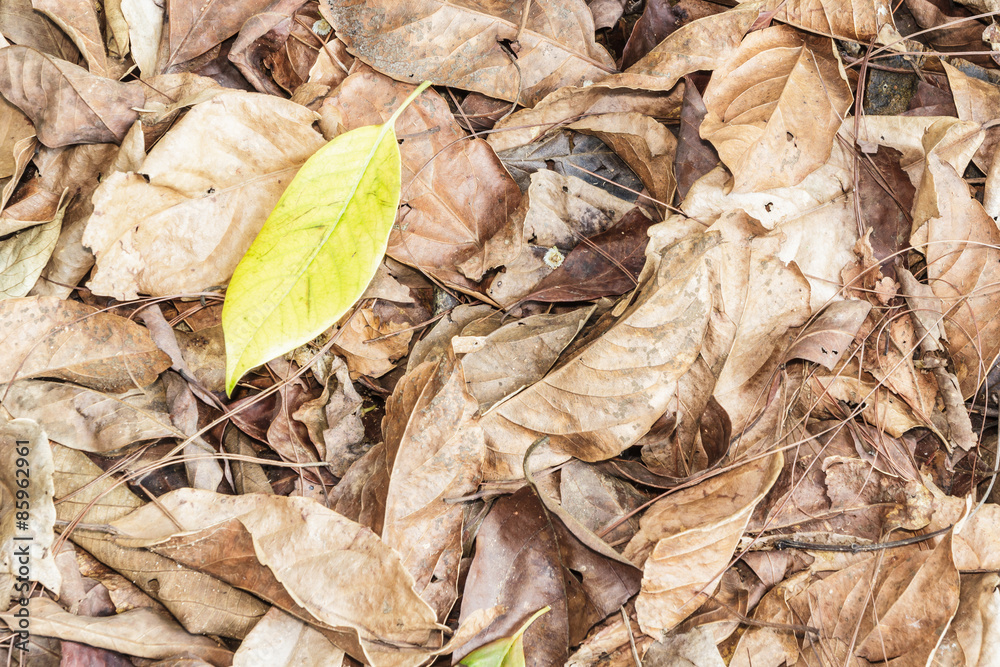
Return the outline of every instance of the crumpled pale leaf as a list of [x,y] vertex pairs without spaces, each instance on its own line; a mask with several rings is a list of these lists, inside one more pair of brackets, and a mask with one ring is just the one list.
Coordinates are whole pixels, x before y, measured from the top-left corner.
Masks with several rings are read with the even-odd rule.
[[120,83],[91,73],[81,67],[23,46],[11,46],[0,49],[0,93],[29,117],[36,128],[38,139],[47,146],[56,147],[79,143],[120,142],[138,115],[136,109],[141,108],[146,96],[139,82]]
[[65,205],[59,209],[52,220],[18,232],[0,242],[0,299],[26,296],[35,284],[49,260],[58,240],[66,209]]
[[75,301],[65,301],[51,297],[26,297],[0,300],[0,339],[5,342],[6,350],[0,361],[0,382],[38,377],[60,378],[103,391],[119,392],[148,385],[170,365],[169,357],[153,344],[146,329],[125,318]]
[[97,266],[88,287],[94,292],[123,300],[136,298],[139,292],[157,295],[195,292],[227,281],[291,179],[305,160],[323,145],[323,139],[311,126],[317,116],[301,106],[272,96],[239,92],[224,92],[192,108],[151,150],[138,173],[114,173],[106,179],[94,195],[94,212],[88,222],[83,241],[97,256]]
[[831,39],[805,37],[791,28],[779,26],[749,34],[735,52],[714,73],[704,95],[704,102],[708,112],[701,126],[701,136],[712,142],[723,161],[734,175],[734,192],[750,192],[797,185],[809,174],[826,163],[845,113],[852,103],[851,91]]
[[153,0],[121,0],[121,11],[128,24],[130,51],[143,78],[147,78],[156,74],[158,54],[163,26],[164,7]]
[[[233,653],[210,638],[188,633],[169,616],[147,609],[140,608],[105,617],[78,616],[65,611],[55,601],[44,598],[32,598],[29,604],[32,633],[81,643],[149,659],[166,659],[184,655],[193,655],[215,667],[226,667],[232,663]],[[0,617],[12,627],[16,625],[16,620],[9,611]]]
[[64,446],[83,451],[98,453],[112,452],[134,444],[163,437],[183,438],[184,434],[172,426],[162,385],[155,383],[141,390],[133,389],[121,394],[111,394],[69,384],[40,380],[25,380],[14,383],[8,390],[4,405],[16,417],[31,418],[43,425],[49,438]]
[[547,376],[493,410],[481,420],[487,439],[487,476],[498,478],[521,476],[521,462],[529,444],[542,435],[550,436],[550,444],[538,452],[539,464],[563,461],[572,456],[586,460],[601,460],[616,455],[641,437],[666,409],[675,392],[677,382],[699,354],[711,312],[713,276],[705,257],[722,242],[719,233],[694,234],[663,250],[655,270],[629,306],[610,329]]
[[639,623],[644,632],[654,637],[675,626],[692,613],[713,593],[756,506],[764,497],[777,479],[783,464],[783,455],[778,452],[712,477],[696,485],[666,497],[651,506],[640,520],[640,530],[622,553],[638,565],[644,565],[642,588],[636,602]]
[[[432,646],[440,633],[433,610],[415,593],[412,578],[395,552],[367,529],[307,498],[257,495],[230,496],[192,489],[178,489],[114,522],[118,544],[151,548],[183,564],[189,559],[200,568],[266,595],[268,588],[285,596],[280,606],[299,615],[305,613],[308,621],[334,631],[339,647],[376,666],[414,666],[423,662],[425,655],[399,652],[381,642]],[[238,568],[231,564],[241,559],[247,564]]]
[[[402,163],[401,204],[395,227],[390,235],[387,254],[397,260],[415,267],[462,290],[468,290],[490,269],[504,264],[517,254],[519,246],[519,231],[509,218],[521,199],[520,191],[486,143],[479,139],[468,140],[440,95],[428,90],[401,114],[396,124]],[[364,125],[385,123],[398,104],[413,88],[365,68],[349,76],[321,106],[321,127],[328,138]]]
[[242,642],[233,657],[233,667],[342,667],[344,652],[335,646],[315,628],[273,606]]
[[[360,5],[346,0],[321,0],[320,10],[352,53],[377,69],[397,79],[417,83],[426,79],[438,84],[476,91],[490,96],[531,106],[547,94],[562,86],[584,84],[614,71],[614,62],[604,48],[595,42],[593,17],[583,0],[552,0],[531,6],[524,31],[519,34],[522,3],[489,3],[471,6],[444,0],[416,0],[408,4],[405,12],[394,11],[394,0],[381,0]],[[517,37],[516,62],[501,47],[500,40],[513,40]]]

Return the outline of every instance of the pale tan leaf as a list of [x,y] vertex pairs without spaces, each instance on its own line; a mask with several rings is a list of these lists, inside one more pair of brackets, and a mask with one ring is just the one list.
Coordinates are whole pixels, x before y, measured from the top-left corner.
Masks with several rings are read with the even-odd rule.
[[0,382],[37,377],[61,378],[104,391],[123,391],[148,385],[170,364],[169,358],[153,344],[144,328],[125,318],[77,302],[60,300],[53,297],[27,297],[0,301],[0,336],[6,352],[0,360]]
[[834,302],[806,327],[793,345],[786,353],[786,359],[803,359],[820,364],[829,370],[833,370],[843,358],[871,309],[871,304],[866,301],[852,300]]
[[97,254],[97,267],[88,286],[96,293],[123,299],[135,298],[139,292],[158,295],[190,292],[225,283],[301,164],[325,142],[311,126],[316,116],[305,108],[280,98],[252,93],[226,92],[195,106],[153,147],[138,173],[114,173],[105,180],[94,195],[94,212],[88,221],[82,242]]
[[487,437],[487,475],[500,478],[521,476],[523,454],[536,438],[549,435],[548,457],[537,456],[549,463],[575,456],[584,460],[598,460],[613,457],[640,438],[666,409],[675,392],[676,383],[698,356],[711,312],[712,274],[705,257],[722,242],[719,233],[696,234],[665,249],[658,259],[659,265],[629,306],[608,331],[568,359],[564,365],[493,410],[481,422]]
[[892,18],[893,4],[888,0],[854,0],[845,3],[835,0],[769,0],[768,9],[775,11],[773,19],[813,33],[839,39],[868,43],[885,34],[895,36],[895,29]]
[[[578,333],[593,312],[593,307],[586,307],[560,314],[538,314],[505,325],[481,339],[477,337],[475,347],[460,358],[468,389],[477,400],[481,411],[485,413],[491,406],[512,393],[541,379],[554,364],[559,355]],[[457,346],[460,339],[455,337],[452,344]]]
[[123,61],[129,52],[129,42],[128,23],[121,10],[121,0],[105,0],[103,7],[107,36],[106,40],[109,57]]
[[[520,231],[509,217],[521,200],[521,192],[489,146],[481,139],[468,140],[441,96],[429,91],[412,103],[402,114],[396,124],[397,135],[401,138],[400,153],[402,163],[401,208],[389,240],[387,254],[397,260],[415,267],[459,289],[468,291],[488,270],[504,264],[515,256],[519,250]],[[327,138],[362,126],[384,123],[412,88],[365,68],[348,77],[321,106],[321,126]]]
[[36,129],[39,140],[47,146],[56,147],[79,143],[120,142],[139,113],[134,109],[141,107],[145,99],[145,93],[138,82],[122,83],[93,74],[78,66],[23,46],[11,46],[0,50],[0,92],[31,119]]
[[132,55],[143,77],[148,78],[156,73],[158,51],[163,25],[163,7],[154,0],[121,0],[121,10],[128,24],[130,46]]
[[32,6],[38,11],[46,15],[68,35],[85,58],[92,74],[105,77],[110,75],[100,26],[94,4],[89,0],[32,0]]
[[[169,617],[147,609],[137,609],[106,617],[78,616],[65,611],[55,602],[46,598],[32,598],[29,604],[32,633],[81,643],[122,653],[150,659],[165,659],[186,654],[193,655],[217,667],[226,667],[232,663],[233,653],[212,639],[188,633]],[[0,616],[10,626],[16,625],[16,620],[9,611]]]
[[163,604],[188,631],[197,634],[209,634],[242,639],[265,613],[269,606],[253,596],[210,576],[149,551],[123,547],[111,541],[106,532],[88,530],[86,524],[106,524],[143,505],[143,501],[115,480],[104,475],[102,470],[81,452],[53,444],[55,496],[60,501],[56,506],[57,517],[60,521],[84,523],[71,532],[73,542]]
[[[412,576],[407,572],[398,555],[369,530],[306,498],[256,495],[229,496],[191,489],[179,489],[160,497],[157,505],[149,504],[114,522],[120,544],[153,547],[183,563],[186,553],[205,569],[216,569],[218,576],[236,578],[235,583],[254,588],[268,583],[264,576],[228,565],[228,559],[249,556],[259,561],[258,569],[267,568],[280,591],[322,626],[332,629],[346,639],[353,637],[352,646],[339,645],[353,655],[359,646],[364,651],[356,656],[377,665],[418,665],[425,659],[421,654],[399,653],[381,642],[430,646],[439,636],[434,612],[416,593]],[[220,546],[213,547],[210,539],[201,539],[220,529],[240,527],[252,542],[226,537]],[[216,548],[209,557],[205,549]]]
[[934,654],[934,665],[985,666],[994,654],[997,631],[997,615],[1000,610],[1000,593],[996,589],[1000,579],[996,573],[961,574],[959,603],[953,620]]
[[640,520],[640,530],[629,543],[623,554],[638,565],[644,565],[642,588],[636,602],[639,623],[645,633],[655,637],[675,626],[692,613],[714,592],[754,509],[777,479],[783,464],[782,454],[776,453],[749,463],[666,497],[650,507]]
[[110,394],[73,385],[40,380],[27,380],[14,383],[8,391],[4,406],[16,417],[31,418],[43,425],[49,438],[67,447],[96,453],[111,452],[145,441],[166,437],[185,437],[171,423],[165,396],[161,383],[155,383],[142,390],[135,389],[121,394]]
[[383,320],[370,308],[363,308],[356,311],[342,327],[335,347],[338,353],[344,356],[353,379],[363,375],[375,378],[381,377],[393,369],[398,361],[406,355],[414,331],[409,323]]
[[[5,179],[18,174],[18,155],[16,150],[18,143],[35,134],[35,130],[29,119],[14,106],[0,97],[0,179]],[[6,205],[5,201],[0,206],[0,210]]]
[[276,607],[272,607],[240,645],[233,657],[233,667],[341,667],[345,653],[335,646],[318,631],[302,621],[282,611]]
[[49,260],[58,240],[66,209],[64,205],[51,221],[23,230],[0,241],[0,299],[26,296],[35,284]]
[[805,37],[791,28],[779,26],[750,34],[731,57],[715,72],[703,97],[708,112],[701,126],[701,137],[710,140],[735,178],[734,190],[738,192],[758,191],[799,184],[808,174],[825,164],[830,156],[834,138],[852,101],[851,91],[830,39]]
[[[946,72],[960,120],[983,124],[995,120],[1000,114],[1000,88],[993,84],[970,77],[946,62],[942,62]],[[988,172],[993,161],[993,157],[1000,142],[1000,130],[995,127],[987,128],[984,140],[973,158],[977,166],[984,172]]]
[[[408,5],[405,12],[389,11],[394,5],[392,0],[357,5],[346,0],[322,0],[319,8],[351,52],[380,71],[398,79],[416,83],[427,78],[437,84],[477,91],[490,96],[531,106],[557,88],[596,80],[614,70],[614,62],[605,49],[595,42],[593,17],[583,0],[552,0],[531,5],[524,31],[520,31],[522,3],[490,2],[473,4],[442,0],[415,0]],[[500,40],[516,40],[516,62],[501,48]]]
[[[53,479],[54,471],[53,457],[45,431],[36,421],[29,419],[15,419],[0,423],[0,544],[9,556],[3,560],[3,570],[13,578],[23,577],[25,572],[18,572],[19,566],[28,565],[27,577],[32,581],[36,581],[58,594],[60,590],[62,578],[51,551],[56,539],[54,531],[56,516]],[[27,560],[19,558],[18,554],[26,554]]]

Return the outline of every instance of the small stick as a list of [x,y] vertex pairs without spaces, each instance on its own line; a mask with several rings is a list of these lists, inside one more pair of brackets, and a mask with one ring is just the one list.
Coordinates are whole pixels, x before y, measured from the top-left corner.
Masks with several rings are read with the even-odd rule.
[[866,544],[835,545],[831,544],[816,544],[808,542],[781,539],[774,542],[772,546],[775,550],[796,549],[830,552],[857,553],[876,551],[915,544],[943,534],[952,529],[952,524],[946,527],[927,534],[889,542]]

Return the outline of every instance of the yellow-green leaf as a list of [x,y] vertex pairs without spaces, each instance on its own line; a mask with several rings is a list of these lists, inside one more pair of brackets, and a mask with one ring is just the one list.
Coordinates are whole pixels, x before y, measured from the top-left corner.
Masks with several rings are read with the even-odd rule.
[[549,605],[535,612],[511,637],[497,639],[481,647],[470,653],[461,660],[459,664],[468,667],[525,667],[525,660],[523,646],[523,634],[536,619],[550,610]]
[[226,346],[227,368],[226,390],[230,395],[238,379],[249,370],[311,340],[334,324],[361,297],[383,257],[399,203],[401,174],[400,156],[393,125],[401,111],[430,84],[426,81],[411,94],[384,125],[361,127],[336,137],[307,160],[283,194],[255,240],[235,270],[227,292],[222,317]]

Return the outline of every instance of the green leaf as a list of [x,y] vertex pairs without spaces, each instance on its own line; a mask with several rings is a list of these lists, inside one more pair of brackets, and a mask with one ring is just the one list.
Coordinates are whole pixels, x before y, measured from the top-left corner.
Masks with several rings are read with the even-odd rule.
[[518,630],[513,636],[495,640],[479,648],[465,656],[458,664],[470,667],[525,667],[525,660],[523,646],[523,634],[536,619],[549,611],[550,607],[546,606],[533,614]]
[[384,125],[361,127],[336,137],[306,161],[284,193],[235,271],[227,292],[222,317],[226,346],[226,391],[230,395],[237,381],[249,370],[306,343],[336,323],[362,295],[383,258],[399,202],[401,174],[400,156],[393,123],[405,107],[430,84],[425,81],[409,96]]

